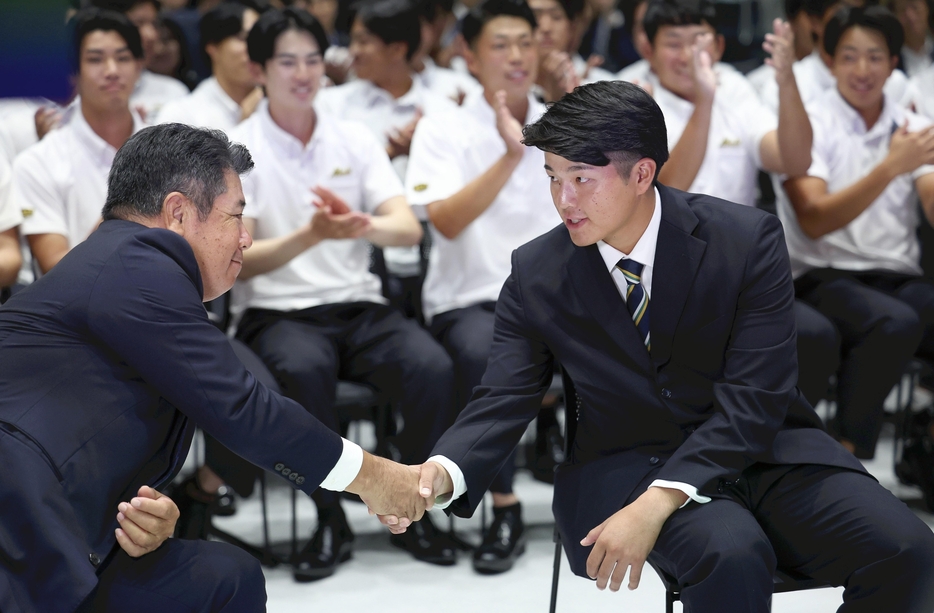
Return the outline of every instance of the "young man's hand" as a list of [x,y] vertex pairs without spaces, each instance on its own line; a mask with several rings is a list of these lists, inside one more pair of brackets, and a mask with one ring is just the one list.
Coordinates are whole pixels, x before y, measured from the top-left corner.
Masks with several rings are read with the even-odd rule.
[[121,502],[118,506],[117,520],[120,525],[116,530],[116,538],[121,548],[132,557],[139,557],[155,550],[174,533],[176,522],[179,516],[179,511],[175,503],[170,498],[148,486],[142,486],[138,492],[138,496],[127,502]]

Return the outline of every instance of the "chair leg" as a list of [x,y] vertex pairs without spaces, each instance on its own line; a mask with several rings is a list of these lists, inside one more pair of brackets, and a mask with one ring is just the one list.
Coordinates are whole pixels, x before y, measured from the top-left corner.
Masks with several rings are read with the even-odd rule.
[[556,613],[556,608],[557,594],[562,552],[561,549],[560,535],[556,526],[554,532],[555,551],[553,569],[553,575],[549,613]]
[[676,595],[674,591],[669,588],[666,592],[666,613],[674,613],[674,603],[680,598],[676,598]]

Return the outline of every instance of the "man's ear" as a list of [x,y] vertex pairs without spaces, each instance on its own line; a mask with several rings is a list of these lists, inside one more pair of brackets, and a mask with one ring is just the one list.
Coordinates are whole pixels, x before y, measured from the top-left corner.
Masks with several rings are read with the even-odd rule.
[[253,80],[256,84],[265,87],[266,85],[266,77],[264,67],[258,63],[250,61],[249,66],[250,73]]
[[474,50],[467,42],[463,35],[458,34],[455,40],[455,43],[466,63],[469,73],[476,78],[478,76],[480,68],[480,63]]
[[725,38],[722,34],[716,33],[714,39],[714,55],[716,56],[711,58],[713,63],[719,62],[722,58],[725,51],[726,43]]
[[656,162],[650,158],[642,158],[634,164],[630,174],[630,182],[635,182],[637,195],[641,195],[653,188],[657,166]]
[[179,192],[171,192],[164,198],[162,209],[161,220],[165,228],[175,232],[184,237],[188,219],[191,214],[191,202],[186,196]]
[[397,40],[396,42],[390,43],[386,46],[388,54],[390,58],[399,61],[407,62],[408,61],[406,57],[408,53],[408,44]]

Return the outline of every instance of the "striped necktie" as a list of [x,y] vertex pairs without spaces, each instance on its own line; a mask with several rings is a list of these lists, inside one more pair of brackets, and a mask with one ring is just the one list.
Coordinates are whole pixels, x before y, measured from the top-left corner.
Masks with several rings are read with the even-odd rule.
[[623,258],[615,265],[622,273],[627,282],[626,295],[626,303],[634,324],[642,339],[647,350],[651,351],[649,308],[649,297],[642,284],[641,277],[644,265],[627,258]]

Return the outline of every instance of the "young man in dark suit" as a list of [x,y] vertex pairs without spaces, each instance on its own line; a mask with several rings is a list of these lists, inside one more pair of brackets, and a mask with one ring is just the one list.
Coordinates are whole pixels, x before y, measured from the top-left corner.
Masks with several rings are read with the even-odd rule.
[[775,567],[788,568],[845,588],[843,611],[930,612],[934,606],[934,534],[909,509],[870,477],[858,461],[825,432],[819,419],[796,387],[794,291],[781,225],[775,216],[708,196],[676,191],[657,183],[658,171],[668,157],[664,117],[655,102],[639,87],[619,82],[600,82],[575,89],[524,130],[524,143],[543,149],[555,204],[565,224],[514,251],[510,275],[497,302],[494,344],[486,374],[471,401],[421,469],[420,493],[458,514],[469,515],[533,417],[548,386],[553,361],[558,359],[574,383],[580,400],[576,434],[569,460],[556,473],[554,513],[574,573],[597,579],[597,587],[618,590],[629,571],[629,588],[637,588],[646,559],[686,586],[681,596],[688,611],[768,612]]

